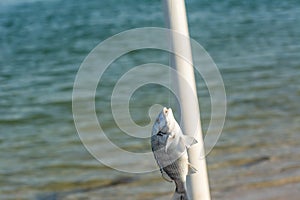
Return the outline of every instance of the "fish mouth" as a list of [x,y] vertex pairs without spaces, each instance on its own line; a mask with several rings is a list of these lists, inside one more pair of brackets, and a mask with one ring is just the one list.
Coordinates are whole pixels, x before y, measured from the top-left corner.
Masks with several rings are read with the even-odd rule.
[[164,107],[163,110],[164,115],[167,116],[169,115],[167,114],[171,113],[169,112],[173,110],[170,108],[168,108]]

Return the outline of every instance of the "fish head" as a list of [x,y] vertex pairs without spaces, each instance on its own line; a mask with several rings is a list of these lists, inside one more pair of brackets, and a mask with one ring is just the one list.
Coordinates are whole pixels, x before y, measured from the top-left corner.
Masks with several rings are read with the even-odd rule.
[[173,133],[174,134],[172,130],[176,122],[171,108],[168,108],[164,107],[157,117],[153,126],[152,132],[152,136],[153,135],[157,134],[161,132],[161,133],[166,134],[172,137],[173,137]]

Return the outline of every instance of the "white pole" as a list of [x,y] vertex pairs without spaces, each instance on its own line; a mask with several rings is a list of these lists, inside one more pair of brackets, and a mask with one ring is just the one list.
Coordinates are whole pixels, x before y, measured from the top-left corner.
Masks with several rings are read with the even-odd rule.
[[[181,110],[182,129],[184,134],[191,135],[195,137],[198,142],[197,144],[188,149],[189,161],[197,170],[197,172],[187,176],[187,189],[191,200],[210,200],[210,195],[206,164],[205,157],[203,140],[198,102],[192,58],[191,45],[189,40],[183,40],[175,34],[171,32],[170,39],[173,52],[177,53],[181,55],[184,51],[184,58],[177,56],[174,53],[171,58],[171,65],[174,66],[178,73],[175,79],[176,86],[178,91]],[[167,24],[170,29],[183,35],[187,38],[189,38],[189,34],[187,20],[185,4],[185,0],[163,0],[164,2],[165,12]],[[189,90],[185,87],[191,88]]]

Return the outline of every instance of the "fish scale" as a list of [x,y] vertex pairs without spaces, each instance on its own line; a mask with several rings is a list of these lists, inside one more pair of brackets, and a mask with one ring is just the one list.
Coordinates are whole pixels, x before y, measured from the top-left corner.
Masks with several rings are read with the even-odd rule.
[[[176,191],[180,193],[181,193],[185,192],[186,188],[185,189],[185,184],[182,184],[186,182],[186,177],[182,175],[186,175],[188,173],[188,169],[187,164],[180,164],[183,163],[187,163],[187,157],[186,159],[183,157],[181,157],[173,163],[163,168],[163,169],[168,175],[174,181],[176,185]],[[186,160],[181,160],[184,159]]]

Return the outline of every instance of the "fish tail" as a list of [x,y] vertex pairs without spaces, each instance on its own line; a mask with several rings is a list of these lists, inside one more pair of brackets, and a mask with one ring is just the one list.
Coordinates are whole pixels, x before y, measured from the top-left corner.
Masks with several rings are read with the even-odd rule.
[[187,193],[186,186],[185,182],[177,181],[175,181],[176,187],[175,193],[174,194],[172,200],[189,200]]
[[186,191],[182,192],[179,192],[175,191],[174,196],[173,194],[172,200],[189,200],[188,196]]

